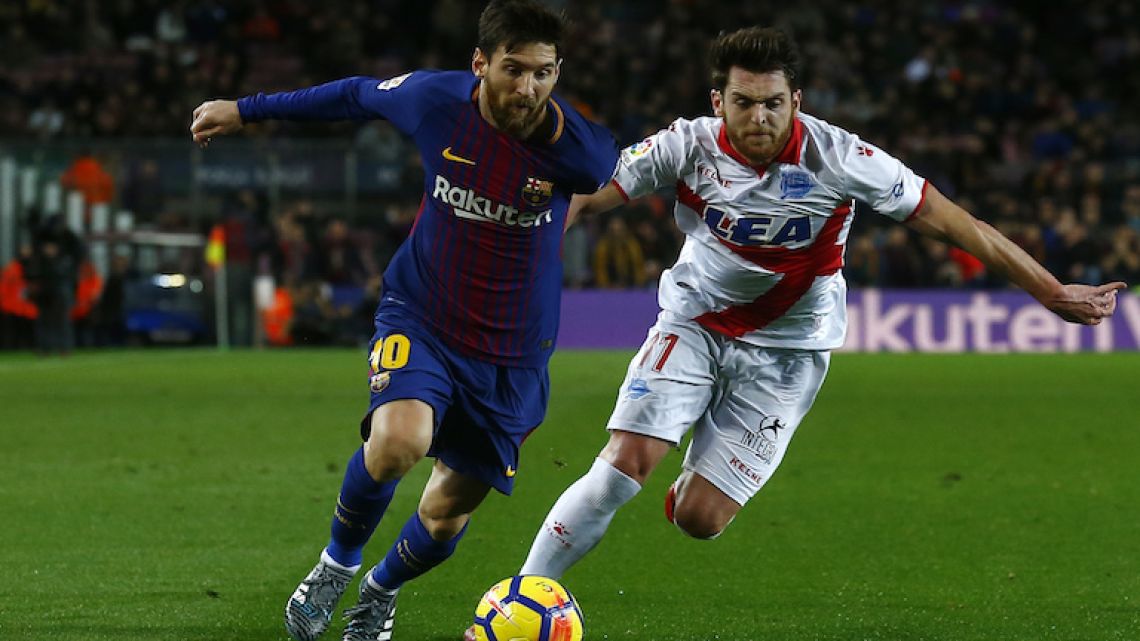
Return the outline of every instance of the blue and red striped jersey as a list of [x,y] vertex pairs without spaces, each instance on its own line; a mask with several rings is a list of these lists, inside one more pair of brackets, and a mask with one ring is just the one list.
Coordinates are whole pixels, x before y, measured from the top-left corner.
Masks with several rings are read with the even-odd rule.
[[401,245],[384,274],[384,298],[419,317],[448,343],[466,354],[499,364],[527,367],[543,367],[552,353],[558,329],[562,274],[561,243],[571,194],[592,193],[612,177],[619,153],[610,132],[585,118],[556,95],[549,102],[551,128],[537,141],[522,141],[498,131],[480,116],[477,100],[480,82],[472,73],[457,71],[418,71],[384,81],[359,76],[293,92],[250,96],[237,101],[243,121],[251,122],[270,118],[300,120],[386,119],[414,140],[421,154],[425,177],[423,203],[409,238]]

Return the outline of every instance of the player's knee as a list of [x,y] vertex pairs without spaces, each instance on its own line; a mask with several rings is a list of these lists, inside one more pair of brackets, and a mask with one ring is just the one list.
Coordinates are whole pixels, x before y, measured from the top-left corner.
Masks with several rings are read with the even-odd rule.
[[421,520],[432,539],[439,541],[447,541],[452,539],[462,531],[470,519],[470,514],[453,515],[441,514],[433,514],[421,508],[419,514]]
[[670,443],[644,435],[621,431],[613,431],[609,441],[602,451],[600,457],[622,473],[643,485],[646,480],[670,448]]
[[373,430],[365,447],[365,464],[370,474],[380,482],[401,477],[426,455],[430,441],[426,445],[418,436],[397,430]]

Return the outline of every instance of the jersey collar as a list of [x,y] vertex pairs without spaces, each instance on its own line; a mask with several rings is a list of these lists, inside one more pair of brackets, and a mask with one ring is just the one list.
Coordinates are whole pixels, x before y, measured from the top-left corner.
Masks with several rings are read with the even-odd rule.
[[[803,137],[803,125],[797,116],[793,121],[791,134],[785,146],[772,162],[795,165],[799,163]],[[762,177],[769,165],[763,164],[754,164],[733,147],[727,136],[726,128],[722,120],[720,130],[717,139],[718,146],[729,156],[738,162],[753,169]]]
[[[557,102],[553,93],[548,100],[548,113],[544,119],[552,123],[548,133],[538,133],[542,126],[531,137],[528,141],[535,142],[544,141],[548,144],[555,144],[561,137],[565,127],[565,116],[562,108]],[[482,82],[477,78],[471,94],[471,101],[478,111],[478,100]]]

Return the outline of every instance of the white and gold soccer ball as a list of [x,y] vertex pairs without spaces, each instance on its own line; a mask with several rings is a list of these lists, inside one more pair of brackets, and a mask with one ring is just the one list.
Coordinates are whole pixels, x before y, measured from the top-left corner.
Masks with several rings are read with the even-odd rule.
[[583,617],[579,605],[570,592],[554,579],[538,576],[514,576],[498,582],[485,593],[476,608],[474,619],[475,641],[581,641],[584,633]]

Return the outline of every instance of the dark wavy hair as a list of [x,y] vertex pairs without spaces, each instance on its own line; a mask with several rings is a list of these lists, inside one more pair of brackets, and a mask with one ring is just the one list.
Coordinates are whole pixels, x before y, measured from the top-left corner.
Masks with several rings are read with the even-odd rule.
[[502,44],[507,52],[511,52],[521,45],[531,43],[552,44],[555,48],[557,57],[561,58],[562,43],[566,27],[564,17],[534,0],[492,0],[484,9],[479,18],[477,45],[489,59]]
[[730,70],[734,65],[757,74],[782,70],[793,93],[801,85],[801,57],[797,46],[789,34],[777,28],[751,27],[720,35],[711,45],[709,55],[712,83],[716,89],[724,91]]

